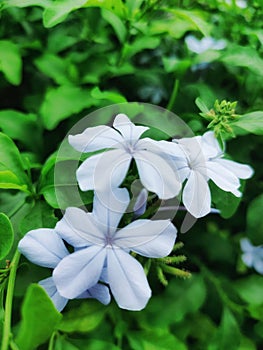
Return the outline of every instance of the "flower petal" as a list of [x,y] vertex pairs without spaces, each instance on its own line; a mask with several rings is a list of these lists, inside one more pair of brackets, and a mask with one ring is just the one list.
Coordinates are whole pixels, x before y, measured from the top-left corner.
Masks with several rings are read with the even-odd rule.
[[93,246],[77,251],[69,255],[60,262],[53,272],[54,281],[59,293],[64,297],[70,299],[75,298],[93,286],[97,283],[100,277],[104,263],[106,254],[106,250],[99,246]]
[[244,252],[252,252],[254,248],[254,246],[253,246],[248,238],[242,238],[240,241],[241,250]]
[[206,158],[207,159],[211,158],[218,157],[223,154],[223,152],[217,140],[213,131],[209,131],[205,133],[202,136],[201,140],[203,153],[205,154]]
[[175,240],[177,235],[177,231],[174,225],[168,220],[146,220],[137,220],[117,232],[114,238],[114,244],[122,248],[127,248],[137,253],[147,257],[157,258],[166,256],[170,253],[173,248]]
[[190,213],[192,215],[197,218],[203,217],[209,213],[211,209],[211,196],[208,184],[204,176],[197,171],[192,170],[188,179],[185,186],[184,186],[182,198],[183,203],[186,208]]
[[263,274],[263,249],[262,247],[258,247],[255,249],[254,264],[254,268],[259,274]]
[[98,244],[102,245],[104,241],[104,234],[99,228],[96,221],[94,219],[92,214],[78,208],[72,207],[67,208],[63,217],[56,225],[55,230],[61,238],[71,245],[77,248],[86,247],[92,244]]
[[92,152],[108,148],[112,148],[123,141],[122,136],[111,127],[102,125],[102,126],[91,127],[84,130],[81,134],[73,135],[69,135],[68,140],[69,140],[69,144],[77,150],[81,152]]
[[110,187],[108,186],[117,187],[121,184],[125,177],[129,167],[132,156],[126,152],[122,149],[117,149],[115,150],[107,151],[90,157],[83,162],[77,171],[77,178],[81,191],[93,190],[102,191]]
[[254,172],[252,168],[249,165],[243,164],[226,159],[217,159],[216,162],[224,167],[235,175],[239,178],[242,179],[246,179],[250,178],[253,174]]
[[113,234],[116,230],[120,221],[128,206],[130,199],[128,190],[125,188],[112,188],[107,191],[99,192],[95,192],[94,196],[93,205],[93,210],[92,214],[95,222],[100,226],[105,234]]
[[246,266],[251,267],[253,266],[254,259],[253,254],[253,252],[247,252],[245,253],[241,256],[242,260]]
[[49,296],[52,300],[54,304],[58,311],[62,311],[68,302],[68,299],[63,297],[59,294],[55,285],[52,277],[39,281],[39,285],[41,285],[45,290]]
[[237,190],[240,185],[239,179],[237,178],[235,174],[230,171],[223,166],[217,161],[208,161],[207,163],[206,161],[207,170],[206,168],[207,174],[207,175],[217,186],[225,191],[231,192],[232,193],[237,196],[239,192]]
[[109,284],[113,295],[120,308],[134,311],[143,309],[151,296],[151,290],[141,264],[127,253],[120,249],[107,249],[107,260]]
[[138,196],[133,207],[134,215],[134,217],[138,217],[144,214],[146,210],[148,195],[148,191],[144,188],[143,188],[138,195]]
[[87,291],[81,294],[78,298],[92,298],[96,299],[105,305],[109,304],[111,300],[111,296],[108,287],[102,284],[98,283],[92,287]]
[[146,127],[140,126],[137,126],[131,122],[129,118],[124,114],[118,114],[115,118],[113,123],[113,127],[118,130],[122,135],[125,140],[134,141],[134,140],[138,140],[143,133],[150,128]]
[[168,162],[161,156],[148,151],[141,150],[135,153],[134,156],[138,170],[141,182],[146,189],[153,192],[157,194],[159,198],[163,199],[167,199],[171,198],[175,196],[179,193],[181,188],[181,184],[178,180],[178,175]]
[[61,238],[57,234],[54,229],[42,229],[30,230],[19,243],[18,248],[21,253],[27,257],[27,259],[36,264],[45,267],[54,268],[65,256],[69,254]]

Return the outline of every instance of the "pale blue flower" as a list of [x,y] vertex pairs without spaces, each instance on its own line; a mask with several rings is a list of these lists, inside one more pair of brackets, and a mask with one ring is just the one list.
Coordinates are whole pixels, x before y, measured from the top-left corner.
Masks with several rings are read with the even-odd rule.
[[[59,235],[55,231],[54,229],[37,229],[28,232],[24,238],[19,242],[18,249],[23,254],[32,262],[38,265],[54,269],[62,259],[69,255],[69,253]],[[40,281],[39,284],[44,288],[58,310],[58,311],[62,311],[66,305],[69,299],[62,296],[58,291],[54,282],[53,277],[48,278]],[[110,301],[110,296],[108,288],[104,285],[100,284],[96,284],[88,290],[86,290],[81,294],[76,297],[79,298],[95,298],[104,304],[108,304]]]
[[[209,131],[202,136],[197,136],[189,138],[176,139],[172,140],[180,147],[180,151],[176,148],[163,146],[170,154],[175,156],[174,165],[177,169],[181,181],[187,180],[183,189],[182,198],[183,203],[187,210],[196,218],[202,217],[208,214],[211,210],[211,195],[208,182],[210,179],[220,188],[225,191],[230,192],[239,198],[243,194],[237,189],[241,186],[239,179],[249,179],[253,174],[253,170],[250,166],[222,158],[223,153],[217,140],[213,132]],[[185,157],[180,156],[180,153],[184,153]]]
[[56,286],[60,294],[66,298],[74,298],[98,283],[100,279],[109,284],[112,293],[119,307],[131,310],[140,310],[144,308],[151,295],[151,290],[141,264],[128,253],[132,251],[146,257],[157,258],[166,256],[172,251],[176,237],[176,229],[169,220],[137,220],[123,228],[117,229],[120,221],[129,203],[129,195],[127,189],[116,189],[114,195],[110,192],[100,194],[95,191],[92,214],[77,208],[68,208],[63,218],[57,223],[55,230],[62,238],[78,250],[62,259],[54,270],[53,277]]
[[204,37],[200,40],[196,38],[196,37],[192,35],[188,35],[185,39],[185,42],[189,50],[195,53],[200,54],[208,50],[221,50],[225,48],[226,46],[226,41],[222,39],[218,40],[215,39],[211,37]]
[[240,240],[240,244],[242,252],[243,252],[242,257],[242,259],[245,265],[249,267],[253,267],[259,274],[263,274],[263,246],[253,246],[249,239],[245,238],[244,238]]
[[83,162],[77,171],[77,179],[81,190],[85,191],[90,190],[103,191],[107,191],[111,188],[119,187],[123,181],[128,171],[132,159],[134,159],[137,167],[140,179],[143,185],[147,190],[156,193],[162,199],[166,199],[174,197],[180,192],[181,184],[175,171],[164,157],[157,141],[147,138],[140,139],[141,135],[150,128],[142,126],[135,126],[125,114],[118,114],[115,118],[113,124],[113,128],[106,126],[99,126],[87,128],[83,133],[69,136],[69,143],[76,149],[81,152],[92,152],[100,150],[107,149],[107,151],[91,156]]

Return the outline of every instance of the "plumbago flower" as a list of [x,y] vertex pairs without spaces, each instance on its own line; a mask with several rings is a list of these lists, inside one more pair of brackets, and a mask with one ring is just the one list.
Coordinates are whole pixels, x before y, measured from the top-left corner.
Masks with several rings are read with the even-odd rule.
[[[249,179],[253,174],[253,170],[250,166],[242,164],[226,159],[222,159],[223,153],[213,132],[209,131],[202,136],[198,136],[190,138],[175,139],[173,140],[180,148],[180,152],[178,149],[166,148],[166,151],[172,155],[173,150],[175,157],[174,164],[177,169],[181,182],[187,179],[186,183],[183,189],[182,198],[183,203],[187,210],[196,218],[202,217],[208,214],[211,210],[211,195],[208,183],[210,179],[220,188],[225,191],[230,192],[239,198],[243,194],[237,189],[241,186],[239,179]],[[185,157],[180,156],[183,151]]]
[[240,244],[242,252],[243,252],[242,257],[242,259],[245,265],[249,267],[254,267],[254,268],[259,274],[263,274],[263,246],[253,246],[249,239],[245,238],[244,238],[240,240]]
[[[142,126],[135,126],[125,114],[118,114],[115,118],[113,124],[113,128],[106,126],[99,126],[88,128],[82,133],[77,135],[69,135],[69,142],[76,150],[87,153],[105,149],[108,151],[91,156],[83,162],[77,171],[77,180],[82,191],[93,190],[102,191],[111,187],[118,187],[123,182],[133,158],[135,160],[141,182],[146,189],[155,193],[162,199],[167,199],[176,196],[180,191],[181,187],[176,170],[172,167],[164,156],[158,142],[149,138],[144,138],[140,139],[141,135],[150,128]],[[108,176],[101,176],[106,173]]]
[[[20,252],[26,256],[28,260],[38,265],[54,269],[62,259],[69,255],[69,253],[64,244],[60,236],[52,229],[40,228],[42,229],[31,230],[26,235],[19,243],[18,248]],[[39,284],[44,288],[58,310],[58,311],[62,311],[69,300],[58,293],[53,277],[48,278],[40,281]],[[108,287],[101,284],[96,284],[88,290],[86,290],[76,298],[95,298],[105,305],[109,303],[111,298]]]
[[[99,290],[99,296],[96,291],[100,287],[108,288],[98,283],[99,281],[108,284],[116,301],[121,308],[132,310],[140,310],[145,307],[151,295],[151,290],[141,264],[128,253],[132,251],[146,257],[157,258],[167,256],[173,248],[177,232],[170,220],[136,220],[123,228],[117,229],[120,221],[129,203],[129,195],[127,189],[121,188],[101,197],[95,191],[92,213],[88,213],[78,208],[68,207],[64,216],[57,224],[54,230],[47,230],[43,229],[32,231],[21,240],[19,248],[31,261],[42,266],[54,268],[52,279],[44,283],[44,287],[52,294],[54,292],[67,300],[82,296],[88,291],[93,297],[107,301],[105,291]],[[61,240],[62,239],[75,248],[75,252],[69,255]]]

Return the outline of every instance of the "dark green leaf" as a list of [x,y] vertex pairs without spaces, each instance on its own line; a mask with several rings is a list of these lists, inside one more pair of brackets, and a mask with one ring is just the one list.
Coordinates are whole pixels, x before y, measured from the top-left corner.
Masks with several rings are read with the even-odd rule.
[[116,35],[121,43],[124,43],[127,33],[127,31],[126,27],[122,21],[117,15],[112,12],[105,9],[103,9],[102,12],[102,16],[113,28],[116,34]]
[[248,236],[253,242],[256,245],[262,244],[263,221],[262,213],[263,203],[263,194],[260,195],[250,202],[247,213],[247,234]]
[[38,201],[35,205],[29,214],[25,216],[22,220],[20,224],[20,228],[22,235],[33,229],[42,228],[52,228],[56,225],[57,219],[54,215],[54,210],[44,202],[43,202]]
[[1,213],[0,214],[0,260],[1,260],[6,257],[10,250],[12,246],[14,239],[14,234],[12,225],[9,219],[5,214]]
[[22,307],[22,319],[21,323],[16,340],[16,344],[18,345],[20,350],[34,350],[40,345],[47,341],[56,328],[62,316],[56,309],[53,303],[46,293],[44,289],[40,286],[36,284],[32,284],[28,289],[23,302]]
[[41,130],[38,123],[37,116],[33,114],[26,114],[13,110],[0,110],[0,127],[3,131],[5,133],[11,138],[21,141],[24,145],[35,152],[40,150],[42,141],[41,136]]

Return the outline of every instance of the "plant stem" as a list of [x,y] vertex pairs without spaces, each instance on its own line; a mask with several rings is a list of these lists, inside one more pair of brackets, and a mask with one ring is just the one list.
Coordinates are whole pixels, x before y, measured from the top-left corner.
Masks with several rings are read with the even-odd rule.
[[5,305],[5,313],[3,329],[2,345],[1,350],[8,350],[11,332],[12,309],[13,297],[15,282],[17,269],[20,257],[20,254],[18,250],[17,250],[10,265],[10,271],[8,283],[7,288],[6,300]]
[[175,80],[172,93],[170,99],[166,108],[167,110],[172,111],[173,108],[175,103],[176,98],[178,93],[179,85],[179,81],[180,80],[176,79]]

